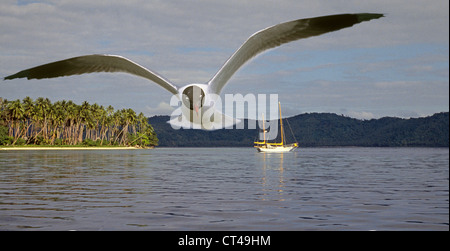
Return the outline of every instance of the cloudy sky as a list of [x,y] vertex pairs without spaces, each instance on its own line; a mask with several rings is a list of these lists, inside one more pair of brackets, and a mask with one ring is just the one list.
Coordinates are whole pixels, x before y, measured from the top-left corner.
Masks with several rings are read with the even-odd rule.
[[[441,0],[267,0],[172,0],[1,0],[0,5],[0,74],[2,78],[27,68],[75,56],[91,54],[110,54],[121,55],[157,72],[178,85],[207,82],[235,50],[252,34],[271,25],[296,19],[333,14],[367,12],[386,14],[384,18],[362,23],[347,29],[291,43],[265,53],[244,66],[230,81],[222,93],[261,94],[278,93],[285,117],[308,112],[329,112],[365,119],[393,116],[408,118],[426,116],[449,109],[449,0]],[[79,104],[84,101],[113,106],[117,109],[131,108],[148,116],[172,114],[169,104],[171,94],[149,80],[122,73],[97,73],[55,79],[35,80],[17,79],[0,82],[0,96],[9,100],[42,97],[47,97],[54,102],[58,100],[71,100]]]

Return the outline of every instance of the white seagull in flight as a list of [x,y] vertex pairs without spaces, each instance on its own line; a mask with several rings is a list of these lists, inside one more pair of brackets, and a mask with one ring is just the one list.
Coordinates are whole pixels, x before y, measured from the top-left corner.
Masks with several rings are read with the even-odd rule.
[[[157,73],[118,55],[90,55],[75,57],[30,68],[4,78],[5,80],[19,78],[36,79],[51,78],[97,72],[123,72],[133,74],[151,80],[178,97],[181,101],[181,115],[169,121],[173,126],[190,128],[196,123],[198,128],[207,129],[216,129],[231,126],[237,122],[234,118],[224,115],[214,108],[215,100],[232,75],[243,65],[258,54],[286,43],[346,28],[362,22],[383,17],[383,14],[365,13],[357,14],[343,14],[301,19],[278,24],[259,31],[250,36],[232,56],[228,59],[217,73],[205,84],[194,83],[183,86],[177,86]],[[202,119],[202,115],[208,112],[207,119]]]

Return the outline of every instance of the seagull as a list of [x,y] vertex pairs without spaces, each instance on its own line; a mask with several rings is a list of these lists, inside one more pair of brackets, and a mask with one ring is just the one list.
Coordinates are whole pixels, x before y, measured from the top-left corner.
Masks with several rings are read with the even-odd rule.
[[145,78],[154,82],[174,95],[181,103],[181,114],[169,120],[173,127],[198,128],[209,130],[218,129],[234,125],[238,120],[223,114],[214,107],[217,98],[226,84],[236,71],[252,58],[261,53],[268,50],[290,42],[331,32],[350,27],[359,23],[383,17],[383,14],[369,13],[359,13],[355,14],[343,14],[323,16],[289,21],[272,26],[259,31],[250,36],[232,55],[209,81],[203,84],[194,83],[179,87],[154,71],[146,68],[122,56],[98,54],[75,57],[30,68],[4,78],[4,81],[17,78],[38,79],[52,78],[98,72],[124,72]]

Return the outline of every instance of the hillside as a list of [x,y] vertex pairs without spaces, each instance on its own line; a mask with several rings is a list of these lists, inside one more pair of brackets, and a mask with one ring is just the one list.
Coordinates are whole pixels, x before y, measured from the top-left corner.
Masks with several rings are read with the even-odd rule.
[[[443,147],[449,147],[449,112],[435,114],[430,117],[405,119],[388,117],[369,120],[360,120],[329,113],[308,113],[295,116],[288,119],[295,137],[299,143],[300,147],[329,146],[380,146],[387,147],[410,146]],[[155,116],[148,119],[155,130],[159,139],[159,146],[170,147],[223,147],[227,146],[244,147],[251,147],[258,134],[256,129],[229,130],[225,129],[213,131],[174,129],[167,122],[170,116]],[[288,139],[292,139],[289,128],[286,128]]]

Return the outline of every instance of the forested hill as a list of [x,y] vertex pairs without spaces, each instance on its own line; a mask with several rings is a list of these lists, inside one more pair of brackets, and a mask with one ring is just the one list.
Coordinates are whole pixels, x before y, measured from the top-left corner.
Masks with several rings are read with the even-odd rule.
[[[449,112],[435,114],[430,117],[405,119],[388,117],[369,120],[360,120],[329,113],[315,113],[303,114],[288,118],[289,123],[295,136],[301,147],[326,146],[388,146],[392,147],[405,146],[449,147]],[[258,129],[231,130],[225,129],[213,131],[174,129],[167,122],[170,116],[155,116],[148,119],[159,137],[159,146],[172,147],[221,147],[226,146],[251,147],[258,134]],[[288,142],[293,139],[289,127],[285,126]]]

